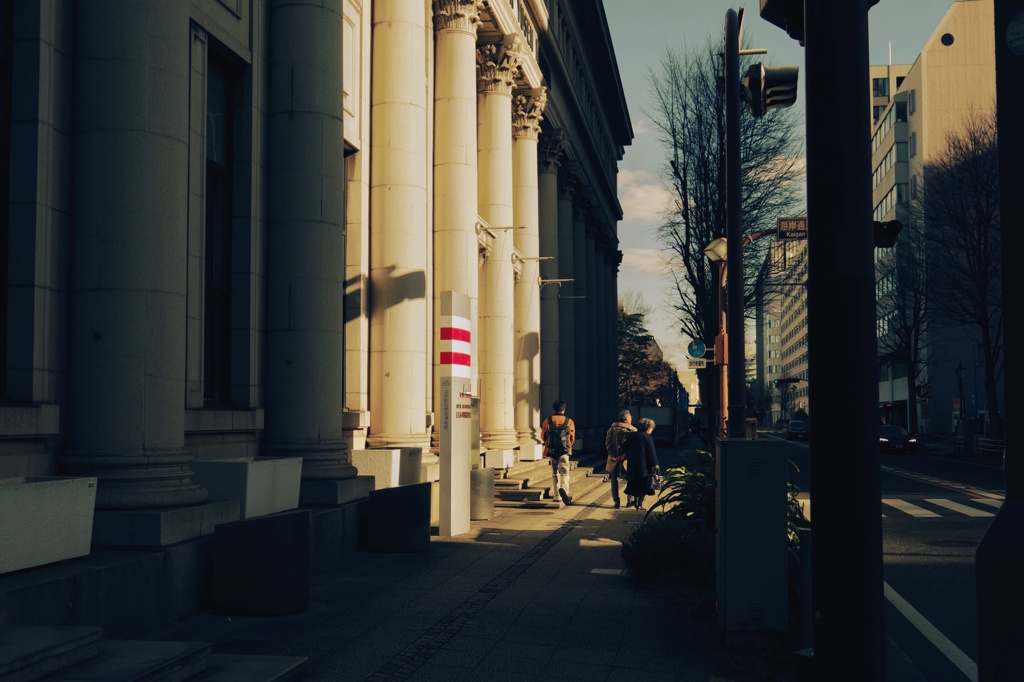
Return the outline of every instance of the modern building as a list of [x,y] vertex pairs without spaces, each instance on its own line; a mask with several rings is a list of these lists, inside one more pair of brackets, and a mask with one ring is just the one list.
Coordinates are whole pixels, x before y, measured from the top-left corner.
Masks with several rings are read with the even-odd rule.
[[871,116],[871,123],[872,129],[876,125],[902,84],[905,77],[912,66],[905,64],[869,65]]
[[[442,367],[451,362],[467,372],[480,445],[465,460],[472,465],[540,458],[540,424],[555,399],[566,399],[584,448],[595,447],[615,412],[618,238],[617,166],[633,136],[602,0],[347,0],[335,3],[296,3],[279,0],[155,0],[89,4],[20,2],[0,1],[0,486],[35,476],[96,479],[91,547],[174,557],[175,580],[144,582],[177,586],[151,603],[177,605],[161,614],[201,607],[213,526],[240,517],[239,506],[215,497],[198,472],[207,461],[302,459],[298,505],[314,509],[314,557],[329,558],[355,548],[370,480],[359,464],[400,456],[416,463],[413,480],[438,482]],[[468,303],[464,315],[444,309],[449,291]],[[7,613],[11,600],[0,599],[0,622],[17,623],[24,613]],[[162,557],[138,569],[168,570]],[[468,482],[470,465],[449,475]],[[25,603],[43,621],[45,605]]]
[[[995,103],[993,0],[958,0],[953,3],[904,76],[873,128],[872,143],[874,220],[882,222],[897,219],[904,223],[913,220],[911,204],[921,196],[925,166],[944,150],[948,135],[962,129],[967,116],[991,110]],[[952,430],[954,408],[959,406],[958,363],[968,368],[965,414],[974,414],[983,407],[979,390],[980,357],[975,346],[962,329],[928,330],[924,371],[915,381],[908,380],[906,366],[882,356],[879,365],[879,419],[902,425],[910,425],[908,410],[916,406],[918,427],[921,432],[948,433]],[[880,301],[885,298],[887,287],[894,286],[895,249],[876,249],[876,278]],[[879,307],[878,332],[880,339],[890,332],[887,318],[893,311]],[[938,284],[932,293],[940,297],[945,289]],[[873,74],[886,67],[873,67]]]

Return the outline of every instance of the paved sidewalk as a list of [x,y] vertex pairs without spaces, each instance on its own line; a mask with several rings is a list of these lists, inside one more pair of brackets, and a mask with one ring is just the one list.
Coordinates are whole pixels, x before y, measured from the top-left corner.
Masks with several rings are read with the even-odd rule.
[[[643,517],[643,512],[611,506],[610,486],[605,484],[557,510],[497,508],[492,520],[472,522],[471,532],[455,537],[433,537],[428,552],[400,554],[359,552],[332,570],[318,572],[312,577],[309,609],[298,614],[276,617],[247,617],[200,614],[139,638],[211,642],[214,653],[290,655],[308,657],[304,682],[331,682],[403,680],[494,681],[563,680],[633,682],[794,682],[798,679],[787,653],[776,640],[774,664],[750,653],[757,641],[727,648],[711,613],[696,618],[693,609],[654,589],[637,586],[626,572],[619,550],[622,542]],[[926,679],[897,647],[887,640],[887,678],[904,682],[922,682]],[[682,451],[675,448],[659,450],[663,466],[674,466]]]
[[637,510],[612,510],[609,486],[605,485],[558,510],[496,509],[493,520],[473,522],[470,533],[455,537],[433,537],[429,552],[402,554],[358,553],[339,568],[313,576],[309,609],[291,616],[259,618],[202,614],[140,637],[213,642],[213,652],[308,656],[305,681],[396,680],[660,680],[740,682],[773,678],[729,676],[727,651],[715,633],[713,618],[694,619],[689,611],[653,590],[637,587],[625,572],[619,545],[644,514]]

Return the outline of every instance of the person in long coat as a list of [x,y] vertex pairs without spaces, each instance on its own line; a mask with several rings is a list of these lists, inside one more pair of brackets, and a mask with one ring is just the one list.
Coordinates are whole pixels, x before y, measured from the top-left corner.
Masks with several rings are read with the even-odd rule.
[[636,509],[643,509],[643,498],[654,493],[651,487],[651,478],[655,467],[659,466],[655,445],[651,434],[655,427],[655,423],[652,419],[644,417],[639,420],[637,433],[630,434],[627,444],[626,460],[626,476],[627,484],[624,492],[633,498],[632,502]]

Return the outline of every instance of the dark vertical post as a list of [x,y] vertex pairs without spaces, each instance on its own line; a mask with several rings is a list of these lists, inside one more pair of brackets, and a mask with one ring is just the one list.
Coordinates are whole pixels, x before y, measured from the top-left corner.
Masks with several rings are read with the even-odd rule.
[[884,680],[884,627],[881,538],[880,470],[878,439],[875,313],[868,81],[868,0],[828,2],[805,0],[806,135],[808,218],[808,334],[811,435],[811,475],[813,522],[814,679],[837,681]]
[[[1024,658],[1020,652],[1020,644],[1024,639],[1024,621],[1019,617],[1024,608],[1024,540],[1020,534],[1024,524],[1024,504],[1021,497],[1024,468],[1021,464],[1023,438],[1021,431],[1009,427],[1005,432],[1006,462],[1006,499],[979,544],[976,554],[976,579],[979,657],[978,668],[980,682],[1024,679]],[[1024,151],[1024,132],[1019,123],[1020,112],[1024,104],[1024,19],[1019,0],[994,0],[994,11],[997,125],[999,173],[1003,300],[1010,300],[1009,292],[1021,291],[1024,282],[1018,262],[1021,246],[1021,228],[1024,224],[1024,206],[1019,197],[1019,189],[1024,183],[1024,167],[1020,164]],[[1024,380],[1020,352],[1011,351],[1004,355],[1004,390],[1005,414],[1011,419],[1024,413],[1020,387]],[[1004,325],[1004,348],[1019,350],[1024,339],[1015,325]]]
[[743,272],[743,235],[741,205],[740,100],[739,63],[740,21],[736,12],[730,8],[726,14],[724,68],[726,173],[726,205],[728,336],[728,438],[744,438],[746,434],[744,333],[743,298],[744,279]]

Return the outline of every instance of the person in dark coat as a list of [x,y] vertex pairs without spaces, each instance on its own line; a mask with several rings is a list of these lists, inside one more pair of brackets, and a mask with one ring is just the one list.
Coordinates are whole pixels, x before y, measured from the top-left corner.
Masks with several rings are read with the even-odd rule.
[[659,466],[652,434],[656,424],[651,418],[640,418],[638,425],[638,431],[630,435],[627,443],[626,460],[626,476],[627,484],[624,492],[633,498],[632,502],[636,509],[643,509],[643,498],[647,495],[652,495],[651,478],[655,467]]

